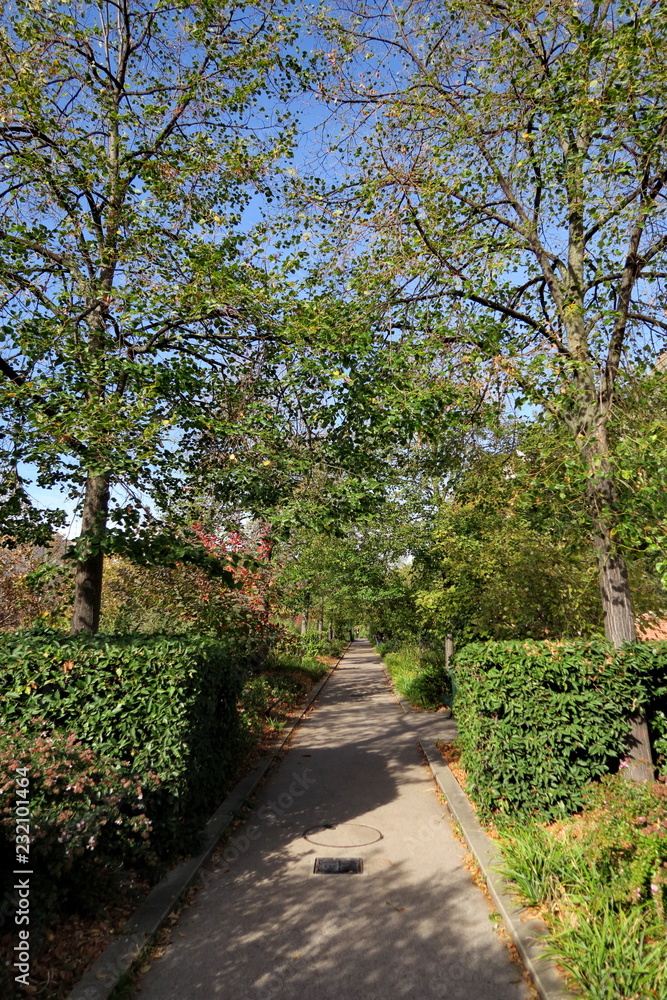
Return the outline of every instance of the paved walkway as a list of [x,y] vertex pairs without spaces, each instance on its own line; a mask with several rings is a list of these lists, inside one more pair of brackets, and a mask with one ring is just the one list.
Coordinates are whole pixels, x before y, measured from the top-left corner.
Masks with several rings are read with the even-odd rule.
[[[448,722],[424,713],[403,714],[389,690],[380,661],[368,641],[355,641],[292,740],[289,752],[261,789],[254,811],[228,844],[218,868],[207,873],[204,887],[173,928],[172,942],[140,981],[142,1000],[432,1000],[527,1000],[528,990],[489,918],[489,906],[462,863],[464,850],[452,836],[450,822],[416,744],[421,735],[447,736]],[[363,858],[364,874],[313,874],[317,858]]]

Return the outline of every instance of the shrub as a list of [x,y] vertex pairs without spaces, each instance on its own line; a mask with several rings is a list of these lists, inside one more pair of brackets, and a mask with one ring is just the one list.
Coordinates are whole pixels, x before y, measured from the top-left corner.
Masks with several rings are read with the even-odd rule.
[[583,788],[591,781],[616,768],[627,751],[629,732],[627,717],[638,704],[655,706],[667,687],[667,644],[635,644],[618,651],[603,640],[575,640],[559,642],[542,641],[473,643],[463,648],[456,656],[455,676],[457,684],[456,713],[459,726],[462,763],[468,774],[468,790],[485,818],[497,813],[512,815],[539,814],[546,816],[562,815],[581,808]]
[[650,715],[649,720],[653,749],[657,759],[660,772],[667,777],[667,712],[665,711],[664,698],[658,702],[654,702],[654,709]]
[[644,783],[623,781],[617,776],[604,776],[601,782],[588,789],[585,796],[585,822],[581,839],[590,864],[594,866],[598,881],[615,907],[643,906],[653,910],[652,916],[664,922],[667,909],[667,788],[662,782]]
[[71,618],[72,582],[73,565],[62,560],[67,543],[63,538],[56,536],[48,546],[37,546],[25,543],[11,547],[5,543],[0,549],[0,631],[7,632],[30,628],[38,623],[56,628],[63,625]]
[[558,910],[564,900],[586,899],[589,908],[601,908],[608,903],[616,909],[647,908],[652,911],[651,920],[663,919],[667,910],[667,788],[663,782],[645,783],[625,781],[618,775],[606,775],[583,791],[583,812],[547,828],[537,821],[521,824],[510,823],[502,829],[503,872],[516,886],[523,901],[532,907],[546,903]]
[[279,730],[285,725],[283,713],[292,709],[307,692],[312,683],[322,678],[328,669],[324,664],[314,658],[280,655],[273,653],[268,668],[261,674],[247,675],[240,700],[240,716],[245,735],[251,745],[260,739],[266,726]]
[[43,928],[57,912],[75,908],[80,912],[96,913],[113,895],[124,867],[131,867],[150,875],[157,866],[151,842],[151,823],[146,813],[146,793],[160,784],[156,776],[149,774],[140,779],[128,771],[127,767],[81,744],[72,733],[44,730],[36,719],[33,726],[0,731],[0,771],[3,776],[0,786],[0,894],[11,894],[14,880],[11,872],[16,867],[17,843],[25,845],[26,832],[17,831],[16,801],[26,806],[30,816],[22,821],[30,836],[29,857],[32,927]]
[[[451,682],[443,660],[432,651],[422,650],[416,645],[403,645],[396,651],[389,651],[382,654],[397,690],[415,707],[427,709],[435,709],[451,702]],[[381,649],[388,644],[382,644]]]
[[305,635],[297,637],[297,647],[305,656],[315,656],[319,655],[340,657],[345,643],[342,639],[330,639],[324,635],[320,635],[315,632],[310,632]]
[[384,658],[387,654],[399,652],[404,644],[399,640],[394,639],[390,640],[382,640],[376,645],[376,649],[380,656]]
[[53,633],[24,633],[0,638],[0,729],[41,717],[51,728],[72,731],[85,745],[117,761],[125,761],[129,771],[142,777],[157,774],[161,784],[147,792],[147,813],[155,830],[155,843],[166,858],[182,847],[193,847],[191,836],[211,808],[218,803],[238,764],[239,752],[237,701],[243,681],[227,646],[215,640],[192,636],[134,636],[82,635],[71,637]]

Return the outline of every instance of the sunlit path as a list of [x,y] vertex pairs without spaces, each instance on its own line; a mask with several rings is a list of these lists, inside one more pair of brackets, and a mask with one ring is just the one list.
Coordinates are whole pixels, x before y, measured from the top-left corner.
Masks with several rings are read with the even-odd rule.
[[[214,872],[175,926],[170,945],[140,982],[142,1000],[191,1000],[214,997],[232,1000],[335,1000],[390,1000],[394,998],[470,1000],[525,1000],[528,991],[489,919],[489,907],[462,864],[464,851],[452,836],[449,819],[417,750],[418,731],[437,722],[433,716],[403,715],[388,687],[379,658],[365,640],[353,644],[294,739],[285,759],[264,787],[246,824],[239,828]],[[361,858],[363,874],[315,875],[313,869],[316,858]]]

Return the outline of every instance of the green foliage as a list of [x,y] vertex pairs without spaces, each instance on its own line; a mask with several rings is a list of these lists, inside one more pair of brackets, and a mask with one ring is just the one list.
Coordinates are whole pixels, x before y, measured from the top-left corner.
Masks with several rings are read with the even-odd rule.
[[386,660],[386,656],[391,653],[395,653],[399,651],[402,645],[400,640],[395,640],[382,640],[376,647],[377,651],[382,658]]
[[115,634],[187,633],[221,638],[227,642],[233,642],[236,657],[241,663],[253,657],[263,645],[275,642],[280,631],[266,621],[266,616],[258,611],[252,592],[246,594],[238,585],[233,589],[228,588],[226,581],[210,577],[204,568],[186,564],[148,567],[134,564],[125,559],[114,559],[107,562],[103,587],[102,626],[105,632]]
[[[292,132],[286,110],[269,116],[260,102],[273,102],[298,76],[297,59],[283,54],[294,35],[290,17],[275,4],[180,3],[169,7],[156,0],[132,0],[119,18],[116,3],[42,5],[22,0],[2,7],[0,38],[0,149],[7,179],[0,197],[5,224],[0,232],[0,335],[0,424],[8,439],[0,444],[0,463],[6,485],[0,501],[5,533],[27,531],[29,515],[38,536],[61,515],[37,516],[12,469],[26,461],[41,487],[58,486],[79,503],[85,486],[91,485],[88,515],[82,519],[82,539],[71,549],[78,560],[101,550],[151,561],[207,558],[205,553],[163,531],[146,531],[147,508],[130,500],[145,492],[162,511],[182,489],[184,461],[193,436],[210,433],[226,389],[266,360],[276,342],[276,288],[283,264],[257,259],[263,236],[242,229],[242,213],[254,199],[272,199],[266,176],[290,150]],[[78,591],[99,598],[101,567],[92,586]],[[216,382],[211,369],[225,373]]]
[[659,704],[663,707],[658,707],[652,712],[650,720],[651,727],[652,745],[657,758],[660,769],[663,775],[666,773],[667,765],[667,714],[664,703],[665,701],[664,696]]
[[503,830],[502,849],[503,858],[501,873],[511,881],[522,901],[529,906],[557,903],[573,893],[584,893],[590,885],[592,874],[586,855],[577,841],[564,841],[554,836],[541,823],[533,823],[508,827]]
[[417,554],[414,576],[414,600],[422,625],[441,638],[453,632],[459,645],[479,639],[545,638],[599,633],[603,627],[596,566],[586,533],[577,519],[577,496],[574,513],[567,508],[573,500],[570,483],[553,484],[550,466],[554,459],[555,443],[533,428],[532,439],[538,438],[537,447],[529,455],[508,442],[498,441],[499,453],[470,454],[466,468],[453,479],[451,491],[439,501],[432,532]]
[[393,568],[388,571],[383,585],[363,607],[364,615],[365,633],[371,638],[378,635],[391,637],[380,644],[390,646],[394,651],[400,647],[402,643],[411,643],[425,636],[431,636],[436,632],[429,627],[433,623],[417,606],[415,581],[408,566],[404,566],[398,569]]
[[[562,519],[573,484],[579,480],[578,512],[590,518],[589,557],[576,560],[573,577],[575,616],[549,615],[566,586],[569,556],[530,526],[507,531],[511,589],[497,588],[498,616],[486,633],[495,636],[591,634],[593,586],[585,577],[597,558],[607,634],[631,639],[633,615],[628,591],[612,600],[605,576],[612,561],[621,567],[628,550],[648,549],[655,567],[665,567],[664,419],[652,414],[644,374],[663,365],[661,339],[665,301],[662,279],[667,245],[654,225],[662,215],[661,193],[645,179],[664,176],[666,161],[662,136],[667,57],[667,33],[662,5],[643,0],[634,4],[486,2],[412,0],[390,5],[371,0],[342,10],[325,8],[312,15],[324,37],[320,85],[338,119],[329,140],[338,151],[343,134],[348,152],[346,181],[312,190],[312,201],[324,203],[325,245],[345,254],[356,234],[358,252],[339,279],[362,301],[378,297],[378,337],[400,338],[400,353],[422,351],[413,381],[469,386],[469,397],[445,393],[428,426],[415,422],[422,435],[448,442],[456,430],[469,441],[482,419],[491,428],[508,404],[518,414],[526,404],[549,415],[561,428],[569,465],[558,468]],[[445,538],[454,565],[460,555],[473,580],[460,580],[453,595],[444,580],[423,605],[433,621],[446,614],[466,622],[460,595],[474,608],[475,563],[491,595],[494,568],[502,563],[502,529],[497,524],[491,544],[474,548],[479,536]],[[547,595],[547,623],[523,611],[520,587]],[[475,625],[479,636],[495,605],[490,599]],[[619,421],[629,383],[638,398]],[[642,440],[637,415],[643,408],[648,435]],[[540,608],[534,597],[526,610]]]
[[596,1000],[659,1000],[667,994],[667,941],[664,936],[664,924],[654,920],[650,921],[647,914],[639,909],[628,913],[606,906],[596,913],[593,919],[584,912],[576,926],[562,926],[554,935],[551,953],[570,975],[573,985],[579,988],[581,996]]
[[559,641],[494,642],[470,644],[456,654],[455,676],[457,685],[456,712],[459,728],[463,764],[468,774],[468,789],[483,816],[539,814],[549,816],[562,816],[581,807],[583,790],[587,783],[616,768],[628,749],[628,716],[640,705],[657,706],[667,690],[667,644],[631,644],[617,651],[604,640]]
[[25,544],[49,545],[55,531],[63,526],[65,519],[64,511],[55,510],[41,511],[34,507],[26,488],[27,482],[19,476],[15,468],[10,464],[0,471],[0,522],[2,538],[0,543],[3,547],[12,548]]
[[[416,546],[411,585],[416,614],[423,627],[442,641],[447,633],[454,633],[458,645],[485,639],[559,638],[598,635],[604,628],[595,555],[590,546],[592,520],[582,500],[585,490],[584,471],[580,458],[571,456],[565,434],[552,419],[535,420],[503,425],[479,447],[471,449],[460,469],[449,474],[447,491],[437,494],[431,528]],[[623,546],[628,558],[635,616],[667,612],[667,592],[662,588],[646,544],[642,549]],[[626,496],[625,527],[659,526],[659,507],[636,499],[634,510]],[[644,465],[645,455],[635,464]]]
[[32,627],[36,625],[58,627],[65,626],[71,612],[72,582],[72,566],[62,560],[66,542],[57,536],[48,547],[36,547],[29,544],[19,544],[9,548],[0,548],[0,631],[11,632]]
[[[276,590],[284,608],[294,615],[305,615],[308,623],[321,622],[324,630],[330,625],[339,637],[356,624],[362,592],[382,574],[376,563],[367,561],[365,548],[360,538],[302,529],[293,535],[283,549],[283,564],[276,580]],[[303,649],[319,652],[317,637],[310,629],[301,640]]]
[[246,678],[242,691],[239,708],[241,721],[246,739],[251,745],[261,738],[266,727],[280,730],[285,723],[280,717],[284,712],[294,708],[299,700],[306,694],[311,684],[324,676],[328,667],[312,657],[272,655],[268,668],[260,674],[252,675]]
[[585,810],[581,846],[606,894],[615,907],[626,907],[630,904],[651,905],[655,916],[663,920],[667,911],[667,788],[663,782],[651,784],[628,782],[617,776],[607,776],[598,784],[588,789],[585,798]]
[[642,553],[653,563],[667,592],[667,509],[664,486],[667,476],[667,441],[664,430],[667,419],[667,383],[664,360],[660,362],[640,379],[635,375],[628,379],[629,384],[619,401],[611,428],[617,454],[617,483],[618,501],[626,514],[619,526],[619,540],[629,552]]
[[115,896],[123,869],[132,868],[151,875],[156,868],[155,848],[151,838],[152,825],[147,813],[147,801],[160,784],[157,776],[147,771],[140,777],[123,763],[79,742],[73,734],[52,729],[43,720],[33,719],[29,724],[0,730],[0,771],[3,776],[0,786],[0,892],[11,894],[18,842],[25,844],[27,839],[16,840],[16,803],[25,801],[29,808],[29,818],[25,821],[30,831],[29,859],[31,896],[31,923],[36,931],[43,929],[56,914],[72,911],[93,915]]
[[548,828],[536,822],[505,827],[501,832],[502,870],[526,905],[546,907],[545,916],[552,932],[548,950],[569,973],[573,985],[586,997],[607,1000],[625,1000],[629,997],[647,999],[664,997],[666,986],[667,938],[664,919],[667,896],[667,789],[663,783],[645,784],[626,781],[621,775],[606,776],[585,790],[583,813]]
[[395,652],[387,651],[389,644],[381,644],[378,648],[381,653],[397,690],[415,707],[425,709],[436,709],[451,703],[451,682],[444,663],[444,658],[429,650],[422,650],[419,646],[401,645]]
[[[388,500],[374,513],[367,512],[358,521],[346,524],[339,534],[303,530],[295,533],[281,549],[282,566],[276,580],[276,593],[284,609],[293,616],[306,614],[309,628],[305,641],[310,644],[315,622],[322,622],[325,632],[330,623],[339,639],[344,640],[355,627],[364,627],[366,634],[372,635],[379,631],[412,638],[415,634],[415,612],[405,570],[399,563],[416,532],[407,522],[405,505]],[[387,492],[394,486],[393,473],[388,473],[385,484]],[[332,654],[337,655],[338,649],[331,649]]]
[[309,632],[302,636],[298,636],[296,640],[297,648],[302,651],[304,656],[309,657],[314,657],[319,655],[339,657],[345,645],[345,641],[341,639],[329,639],[326,635],[315,632]]
[[68,911],[95,916],[118,897],[122,875],[130,871],[151,882],[178,853],[196,849],[195,837],[243,763],[270,729],[280,731],[286,715],[328,668],[316,658],[271,653],[269,670],[242,679],[229,645],[195,636],[64,636],[48,631],[5,636],[0,648],[0,688],[4,705],[0,719],[0,860],[4,875],[0,890],[10,891],[16,846],[14,842],[17,768],[27,768],[31,819],[30,857],[36,873],[30,884],[37,933]]
[[147,795],[147,813],[154,827],[156,848],[164,858],[185,844],[220,797],[232,777],[240,755],[236,702],[241,689],[241,672],[229,644],[194,636],[85,636],[67,637],[54,633],[25,633],[4,637],[0,645],[0,691],[2,695],[1,727],[24,726],[34,719],[43,718],[50,727],[74,732],[80,741],[97,752],[126,764],[133,774],[157,774],[161,784]]
[[318,681],[323,677],[329,668],[321,660],[314,656],[305,655],[296,657],[279,656],[279,663],[282,670],[293,669],[305,675],[312,681]]

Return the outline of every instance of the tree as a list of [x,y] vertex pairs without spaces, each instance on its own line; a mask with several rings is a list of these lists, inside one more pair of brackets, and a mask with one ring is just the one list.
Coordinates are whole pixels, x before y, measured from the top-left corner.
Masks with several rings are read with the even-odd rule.
[[[404,495],[398,500],[389,496],[378,508],[358,516],[353,522],[338,525],[337,533],[305,527],[294,531],[290,538],[278,547],[275,591],[278,603],[290,618],[306,614],[310,628],[316,623],[331,624],[339,636],[355,626],[370,628],[370,635],[377,631],[391,632],[394,637],[418,634],[414,605],[406,576],[405,556],[423,530],[412,522],[409,506]],[[396,476],[388,484],[388,493],[396,493]]]
[[75,496],[83,493],[72,632],[98,629],[104,550],[136,533],[141,507],[113,493],[119,484],[137,495],[173,475],[184,410],[190,425],[205,426],[208,401],[207,370],[224,367],[229,381],[274,334],[269,275],[246,254],[240,216],[254,194],[270,196],[267,173],[289,146],[289,127],[275,110],[270,88],[279,90],[294,65],[287,55],[291,26],[274,4],[198,2],[169,5],[149,0],[95,0],[94,4],[20,2],[3,5],[0,29],[0,272],[3,349],[0,357],[1,403],[11,441],[4,463],[17,472],[22,461],[35,464],[42,486],[66,482]]
[[[441,344],[453,368],[483,366],[512,384],[519,396],[550,411],[567,429],[586,474],[586,501],[596,555],[606,634],[616,646],[636,638],[627,566],[616,540],[624,515],[618,496],[613,427],[620,371],[652,363],[667,325],[664,320],[667,237],[664,220],[667,173],[667,26],[660,3],[563,0],[547,4],[520,0],[429,3],[407,0],[401,4],[350,4],[336,20],[323,13],[319,21],[327,37],[329,70],[321,82],[322,91],[355,116],[346,140],[357,164],[348,182],[331,191],[325,202],[362,227],[366,247],[356,263],[358,284],[383,283],[394,291],[387,308],[408,314],[421,335]],[[633,719],[636,776],[650,776],[648,736],[641,714]]]
[[560,469],[559,494],[546,483],[545,468],[539,452],[521,439],[518,451],[483,452],[470,460],[467,468],[454,479],[438,506],[427,542],[415,551],[414,584],[418,615],[443,641],[446,633],[454,633],[458,645],[488,639],[558,638],[599,633],[602,626],[601,608],[595,592],[595,569],[593,555],[575,518],[568,520],[569,507],[576,506],[575,492],[580,483],[566,484]]

